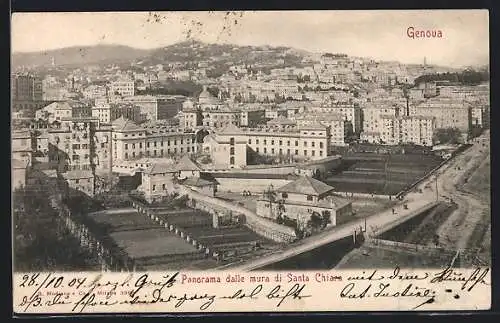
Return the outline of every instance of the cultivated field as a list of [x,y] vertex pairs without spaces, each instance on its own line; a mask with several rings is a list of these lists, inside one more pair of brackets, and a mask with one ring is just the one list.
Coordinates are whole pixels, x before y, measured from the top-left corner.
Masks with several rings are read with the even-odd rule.
[[111,240],[113,245],[121,252],[124,252],[144,269],[150,268],[149,266],[165,268],[163,266],[168,263],[174,263],[178,266],[177,260],[182,262],[184,258],[193,259],[200,258],[195,254],[201,254],[196,248],[181,238],[163,228],[154,222],[149,218],[139,214],[133,209],[122,209],[118,210],[112,210],[93,213],[89,215],[89,222],[93,223],[89,228],[92,233],[97,234],[100,240]]
[[331,186],[335,187],[336,191],[345,192],[391,195],[395,195],[423,177],[431,170],[441,163],[442,159],[436,156],[415,154],[409,155],[379,155],[356,153],[344,157],[343,164],[338,172],[327,177],[324,181]]

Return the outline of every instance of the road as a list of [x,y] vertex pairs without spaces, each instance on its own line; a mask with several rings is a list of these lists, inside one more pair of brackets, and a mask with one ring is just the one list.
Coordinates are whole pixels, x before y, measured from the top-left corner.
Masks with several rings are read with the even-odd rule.
[[[361,219],[343,224],[321,233],[292,244],[286,249],[234,267],[230,266],[225,267],[226,269],[248,271],[260,268],[273,263],[281,261],[294,256],[314,249],[321,246],[352,235],[355,230],[366,227],[366,232],[368,236],[374,236],[387,230],[387,226],[393,227],[395,222],[399,222],[405,220],[422,211],[440,199],[440,195],[444,194],[454,199],[459,198],[462,204],[461,210],[468,209],[473,209],[478,206],[474,199],[465,193],[457,191],[454,186],[454,182],[471,167],[473,167],[471,160],[478,156],[482,146],[481,144],[475,144],[457,157],[441,167],[435,174],[427,179],[417,186],[415,190],[407,194],[403,201],[399,202],[394,208],[396,212],[394,213],[390,210],[385,210],[376,214],[369,216],[365,219]],[[408,208],[404,209],[402,204],[406,204]],[[437,195],[435,188],[437,183],[438,190]],[[460,165],[460,170],[456,167]]]
[[[458,208],[454,211],[443,225],[438,229],[437,233],[440,237],[440,243],[443,247],[451,249],[471,249],[480,247],[477,244],[482,241],[482,237],[472,237],[476,225],[484,225],[485,220],[483,215],[489,207],[489,203],[480,197],[463,190],[462,184],[465,177],[469,178],[474,174],[474,170],[480,168],[481,164],[488,162],[489,158],[489,148],[485,149],[481,143],[475,143],[472,147],[456,158],[438,178],[438,186],[439,194],[447,199],[452,199],[457,204]],[[480,137],[489,138],[489,133],[487,132]]]

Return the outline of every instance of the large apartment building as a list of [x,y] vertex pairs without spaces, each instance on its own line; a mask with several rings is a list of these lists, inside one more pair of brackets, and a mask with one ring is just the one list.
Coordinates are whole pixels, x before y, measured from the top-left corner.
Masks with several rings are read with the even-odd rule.
[[442,100],[429,100],[415,106],[410,106],[409,111],[409,116],[430,116],[435,117],[435,128],[458,128],[462,133],[467,134],[469,133],[472,125],[472,107],[469,103],[461,101],[461,102]]
[[381,116],[382,127],[378,132],[370,133],[363,133],[361,139],[373,143],[380,143],[389,145],[406,144],[412,143],[413,144],[425,146],[433,146],[434,122],[434,118],[427,116],[401,116],[397,117],[393,116]]
[[326,113],[307,113],[295,116],[294,118],[297,122],[297,125],[301,127],[306,126],[312,122],[316,122],[321,124],[330,129],[330,145],[335,146],[346,146],[346,140],[350,133],[352,133],[352,123],[349,121],[342,115],[334,113]]
[[143,157],[163,157],[181,154],[194,154],[197,150],[197,146],[194,132],[185,132],[181,129],[177,127],[157,127],[153,126],[147,127],[142,127],[137,125],[131,121],[124,118],[119,118],[112,123],[113,135],[112,139],[113,145],[113,161],[137,159]]
[[361,116],[362,112],[358,105],[350,104],[342,104],[330,104],[322,106],[315,107],[309,108],[310,112],[326,113],[330,113],[342,116],[344,120],[348,121],[351,125],[352,131],[353,133],[357,133],[361,132],[362,124]]
[[401,107],[397,105],[376,104],[378,105],[369,105],[362,108],[362,128],[363,132],[371,133],[376,132],[380,132],[380,129],[384,128],[383,124],[383,120],[382,116],[398,117],[400,114]]
[[135,83],[133,80],[127,79],[122,79],[110,83],[109,88],[109,92],[111,96],[115,96],[117,95],[125,97],[134,96],[135,94]]
[[187,99],[183,96],[170,96],[166,95],[162,96],[144,95],[137,95],[128,97],[122,99],[121,103],[127,103],[135,105],[141,107],[141,113],[145,114],[148,120],[157,120],[168,119],[173,117],[177,115],[182,109],[183,102]]
[[92,116],[99,118],[100,122],[105,124],[109,124],[113,121],[121,117],[131,120],[136,123],[140,123],[146,120],[146,115],[143,114],[140,107],[136,105],[127,103],[123,104],[111,103],[113,104],[107,104],[97,105],[92,108]]
[[233,125],[228,126],[220,132],[216,133],[209,149],[213,162],[217,167],[238,168],[243,167],[247,165],[246,153],[248,147],[258,154],[284,158],[308,160],[316,160],[324,158],[329,155],[330,140],[330,129],[322,124],[316,123],[309,123],[302,126],[247,128],[239,128]]
[[34,75],[28,74],[14,74],[11,78],[11,99],[14,101],[43,101],[43,94],[42,79]]

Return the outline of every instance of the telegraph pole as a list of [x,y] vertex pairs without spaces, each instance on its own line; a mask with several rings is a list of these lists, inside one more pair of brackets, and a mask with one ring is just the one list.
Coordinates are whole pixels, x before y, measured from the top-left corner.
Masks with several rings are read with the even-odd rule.
[[439,199],[438,183],[438,177],[436,174],[435,178],[435,182],[436,194],[436,201],[440,200]]

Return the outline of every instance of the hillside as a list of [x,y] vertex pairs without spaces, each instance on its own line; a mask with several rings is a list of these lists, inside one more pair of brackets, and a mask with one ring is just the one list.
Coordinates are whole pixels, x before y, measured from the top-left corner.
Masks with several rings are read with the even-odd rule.
[[71,47],[41,52],[25,53],[13,53],[12,58],[12,64],[14,67],[19,66],[50,66],[53,58],[58,66],[65,65],[83,65],[107,62],[120,62],[133,60],[148,55],[149,51],[120,45],[98,45],[94,46]]

